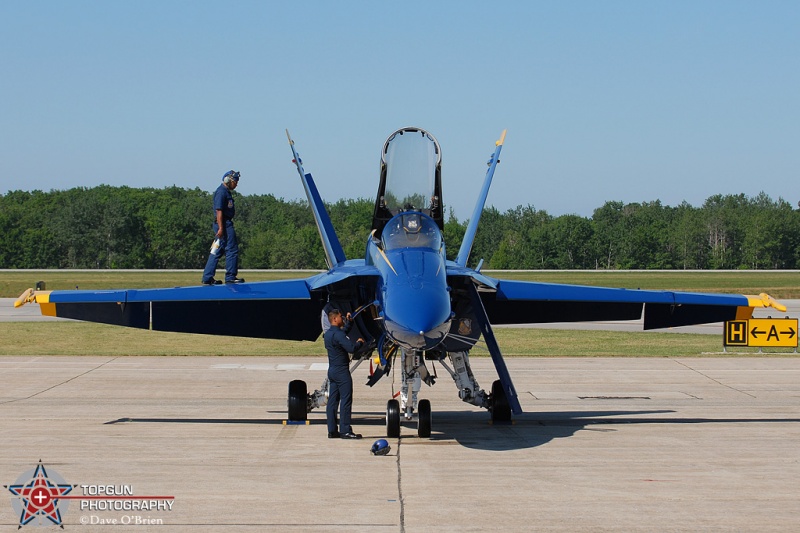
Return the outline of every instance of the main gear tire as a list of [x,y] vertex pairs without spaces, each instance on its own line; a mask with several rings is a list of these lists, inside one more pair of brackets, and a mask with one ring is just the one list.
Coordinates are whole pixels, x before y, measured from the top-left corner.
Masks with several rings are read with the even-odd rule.
[[429,399],[423,399],[418,402],[418,436],[422,438],[429,438],[431,435],[431,425],[432,421],[431,406]]
[[386,430],[388,438],[399,438],[400,434],[400,412],[399,403],[396,399],[392,399],[387,402],[386,417]]
[[509,402],[501,383],[500,380],[495,380],[492,385],[491,400],[491,420],[494,422],[507,422],[511,420],[511,410]]
[[289,383],[288,392],[288,419],[292,422],[303,422],[307,420],[308,408],[308,404],[307,383],[301,380],[294,380]]

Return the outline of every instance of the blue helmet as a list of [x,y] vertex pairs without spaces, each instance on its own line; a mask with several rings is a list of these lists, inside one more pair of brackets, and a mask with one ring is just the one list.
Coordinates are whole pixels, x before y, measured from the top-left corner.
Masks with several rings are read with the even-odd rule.
[[390,446],[386,439],[380,439],[375,441],[370,450],[373,455],[387,455],[390,450]]

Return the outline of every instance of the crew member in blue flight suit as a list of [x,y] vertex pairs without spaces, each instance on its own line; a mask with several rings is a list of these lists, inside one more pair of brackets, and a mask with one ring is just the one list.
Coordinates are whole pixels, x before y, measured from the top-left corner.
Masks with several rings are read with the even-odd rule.
[[[334,304],[328,301],[321,312],[321,323],[323,335],[329,330],[331,326],[328,315],[330,311],[334,310],[335,308]],[[350,322],[352,319],[351,314],[349,311],[344,318],[344,327],[345,331],[349,331],[351,326]]]
[[[329,387],[329,393],[326,411],[327,418],[328,438],[360,439],[363,435],[353,433],[351,425],[353,383],[349,368],[350,358],[348,354],[356,351],[362,346],[364,341],[361,337],[355,342],[351,341],[346,334],[352,323],[343,328],[344,321],[340,311],[335,309],[329,312],[328,316],[331,327],[324,335],[324,345],[328,353],[329,365],[328,373]],[[339,432],[336,427],[336,414],[339,409]]]
[[215,192],[213,199],[213,207],[215,214],[215,220],[213,224],[213,230],[215,234],[215,241],[206,264],[201,282],[205,285],[215,285],[223,283],[213,278],[221,255],[226,256],[226,270],[225,283],[241,283],[245,280],[238,277],[238,242],[235,233],[233,219],[235,215],[234,199],[232,193],[237,187],[241,174],[232,170],[224,174],[222,182]]

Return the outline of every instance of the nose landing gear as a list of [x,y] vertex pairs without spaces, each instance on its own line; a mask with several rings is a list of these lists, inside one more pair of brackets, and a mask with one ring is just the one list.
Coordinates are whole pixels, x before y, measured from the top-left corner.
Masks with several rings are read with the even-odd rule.
[[[417,422],[417,432],[419,437],[428,439],[431,435],[432,419],[430,400],[423,399],[418,401]],[[400,438],[400,431],[401,414],[399,403],[396,399],[392,399],[387,402],[386,417],[386,432],[388,438]]]

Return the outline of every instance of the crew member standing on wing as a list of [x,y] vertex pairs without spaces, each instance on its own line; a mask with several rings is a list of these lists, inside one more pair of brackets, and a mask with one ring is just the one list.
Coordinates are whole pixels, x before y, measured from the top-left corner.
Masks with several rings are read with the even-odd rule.
[[[331,327],[324,335],[324,344],[328,354],[329,364],[328,374],[329,386],[329,395],[326,410],[328,434],[328,438],[359,439],[363,437],[359,434],[353,433],[351,425],[353,383],[349,368],[350,358],[348,353],[353,353],[363,345],[363,339],[359,338],[355,343],[348,338],[343,327],[344,321],[340,311],[335,309],[329,312],[328,316]],[[336,427],[336,414],[338,408],[339,414],[339,432]],[[350,323],[345,329],[350,330]]]
[[240,173],[232,170],[224,174],[222,182],[215,192],[213,199],[213,207],[215,214],[215,220],[212,227],[215,237],[209,257],[203,273],[202,281],[203,285],[216,285],[222,282],[214,279],[215,272],[221,255],[226,256],[226,270],[225,283],[240,283],[245,281],[238,277],[238,242],[235,233],[233,219],[235,215],[234,199],[232,193],[238,185]]

